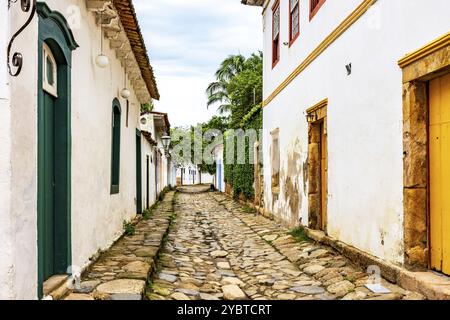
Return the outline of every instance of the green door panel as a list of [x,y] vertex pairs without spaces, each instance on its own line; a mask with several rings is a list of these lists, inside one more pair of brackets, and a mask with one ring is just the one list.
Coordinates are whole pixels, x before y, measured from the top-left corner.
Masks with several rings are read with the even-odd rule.
[[142,168],[141,147],[141,133],[137,129],[136,134],[136,195],[137,209],[137,213],[140,214],[142,213]]
[[[71,134],[71,63],[72,53],[78,46],[67,22],[61,13],[51,10],[45,2],[37,2],[37,9],[39,30],[37,51],[38,61],[37,95],[38,103],[37,117],[38,123],[37,142],[38,140],[37,171],[38,188],[37,195],[37,239],[38,259],[37,282],[38,288],[37,297],[42,298],[44,281],[55,274],[66,274],[71,264]],[[43,90],[43,49],[44,43],[49,47],[56,61],[58,70],[56,76],[58,96],[57,99]]]
[[55,102],[53,97],[46,93],[44,93],[43,119],[44,123],[44,136],[42,142],[43,154],[44,158],[43,162],[44,166],[44,170],[42,178],[44,182],[44,190],[41,191],[44,193],[44,236],[44,242],[43,246],[44,252],[44,281],[54,274],[54,260],[55,250],[54,252],[55,241],[54,232],[55,228],[54,209],[55,195],[54,191],[55,181],[54,161],[55,149],[55,109]]

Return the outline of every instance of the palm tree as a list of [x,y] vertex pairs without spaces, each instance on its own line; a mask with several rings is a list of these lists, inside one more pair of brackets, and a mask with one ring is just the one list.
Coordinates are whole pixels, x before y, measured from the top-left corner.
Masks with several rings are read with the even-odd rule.
[[208,100],[207,103],[207,107],[220,102],[220,106],[218,108],[219,113],[222,114],[231,110],[230,100],[228,95],[227,88],[228,83],[224,81],[217,81],[209,84],[209,85],[206,91],[207,96]]
[[208,98],[207,107],[217,103],[221,103],[217,110],[222,114],[226,112],[231,111],[231,106],[227,88],[230,81],[237,75],[244,70],[246,58],[240,54],[238,55],[231,55],[222,62],[220,68],[215,72],[216,81],[211,83],[210,83],[206,91],[206,94]]

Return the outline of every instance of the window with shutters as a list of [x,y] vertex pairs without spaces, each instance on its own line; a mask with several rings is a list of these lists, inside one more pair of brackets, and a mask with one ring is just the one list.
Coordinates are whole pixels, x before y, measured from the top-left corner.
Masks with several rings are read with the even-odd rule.
[[325,2],[327,0],[310,0],[310,20],[314,17],[321,7]]
[[292,44],[297,38],[299,36],[300,30],[299,11],[300,13],[299,6],[299,0],[288,0],[290,1],[289,10],[289,45],[293,45]]
[[272,12],[272,65],[272,69],[277,64],[280,58],[280,5],[278,0],[273,7]]

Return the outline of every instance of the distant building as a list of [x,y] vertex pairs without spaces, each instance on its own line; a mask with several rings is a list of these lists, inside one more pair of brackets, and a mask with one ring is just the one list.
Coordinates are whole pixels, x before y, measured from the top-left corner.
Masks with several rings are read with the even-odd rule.
[[141,204],[141,208],[147,209],[151,207],[156,201],[161,192],[166,187],[175,185],[175,170],[171,159],[164,147],[162,137],[167,136],[170,131],[170,125],[167,113],[153,112],[145,112],[141,114],[141,128],[140,132],[142,136],[142,161],[141,159],[142,176],[141,185],[142,195],[137,203]]
[[216,173],[214,177],[214,185],[217,190],[221,192],[225,192],[225,188],[224,167],[224,146],[225,145],[221,144],[217,146],[216,146],[213,151],[216,164]]

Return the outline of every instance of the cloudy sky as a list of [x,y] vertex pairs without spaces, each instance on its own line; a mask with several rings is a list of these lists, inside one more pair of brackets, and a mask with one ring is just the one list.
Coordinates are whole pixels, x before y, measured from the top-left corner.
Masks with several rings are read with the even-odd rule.
[[208,84],[214,80],[214,73],[224,58],[231,54],[240,53],[246,55],[262,49],[262,23],[261,8],[241,5],[240,0],[133,0],[156,78],[161,97],[160,101],[155,101],[155,110],[169,113],[169,118],[173,126],[194,124],[207,120],[216,113],[216,107],[211,107],[209,111],[206,106],[205,90]]

